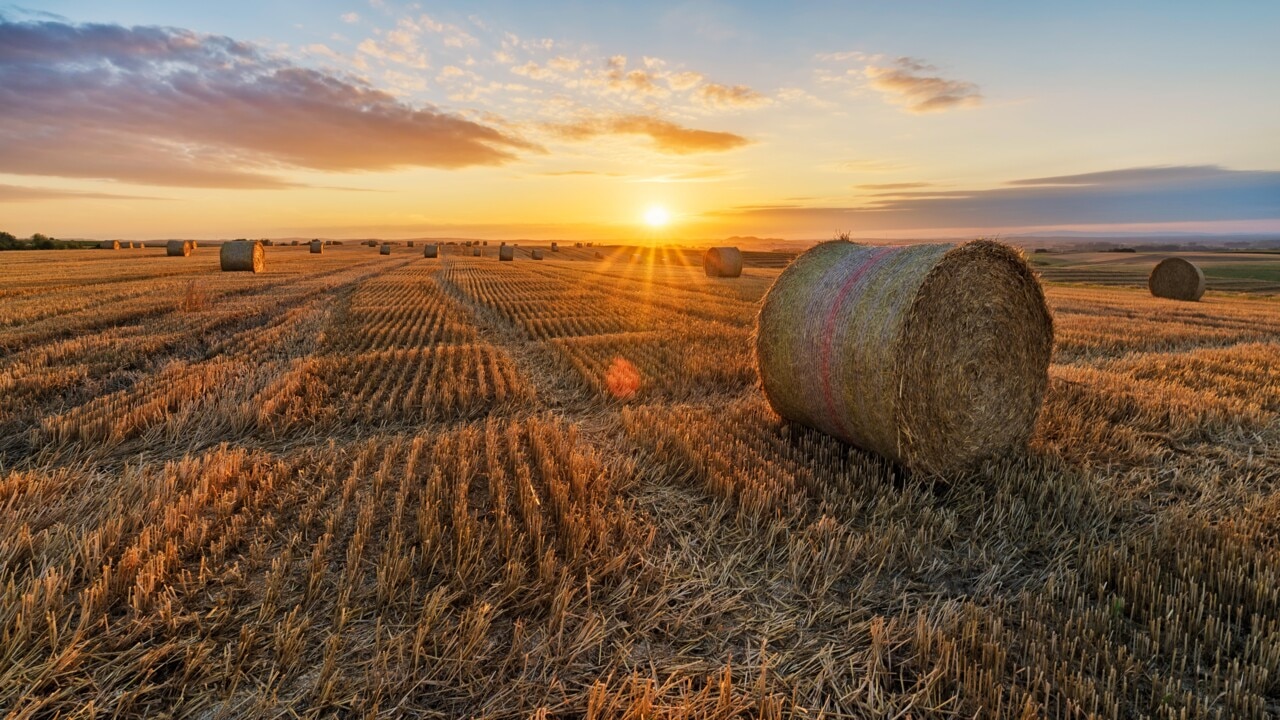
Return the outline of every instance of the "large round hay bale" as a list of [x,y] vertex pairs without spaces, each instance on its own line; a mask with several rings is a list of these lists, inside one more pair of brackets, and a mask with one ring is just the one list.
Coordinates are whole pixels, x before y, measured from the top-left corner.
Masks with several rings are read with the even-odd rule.
[[110,240],[108,241],[103,241],[99,243],[99,248],[102,249],[118,250],[121,249],[121,245],[119,241]]
[[514,247],[503,244],[499,249],[499,261],[514,261]]
[[544,254],[542,250],[538,249],[531,250],[531,258],[534,260],[544,260]]
[[391,244],[384,244],[381,246],[380,253],[382,255],[391,255]]
[[482,257],[482,252],[480,247],[472,247],[472,257]]
[[1186,301],[1199,301],[1207,288],[1203,271],[1193,263],[1180,257],[1171,257],[1163,260],[1154,267],[1149,276],[1148,285],[1153,296]]
[[429,244],[424,246],[423,253],[424,258],[437,258],[439,254],[439,246],[435,244]]
[[709,277],[718,277],[735,278],[741,276],[743,264],[743,255],[737,247],[714,247],[708,249],[704,255],[703,262],[705,274]]
[[245,271],[257,273],[263,271],[265,266],[265,252],[263,243],[255,241],[232,241],[223,243],[220,250],[220,263],[222,271]]
[[324,243],[319,240],[314,240],[309,243],[309,250],[311,254],[323,254]]
[[172,257],[186,257],[191,255],[193,249],[192,245],[189,241],[175,240],[169,240],[166,245],[166,255]]
[[1052,321],[1039,282],[1019,252],[1001,243],[981,240],[959,245],[863,246],[840,240],[823,243],[800,255],[777,279],[764,300],[757,320],[755,352],[764,395],[779,415],[880,454],[921,473],[939,475],[971,467],[977,461],[1025,444],[1033,429],[1047,384],[1053,336]]

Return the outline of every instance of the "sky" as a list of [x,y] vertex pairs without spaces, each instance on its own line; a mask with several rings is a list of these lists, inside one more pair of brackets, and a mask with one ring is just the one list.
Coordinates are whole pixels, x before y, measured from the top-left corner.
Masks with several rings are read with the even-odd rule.
[[1280,2],[963,2],[959,0],[847,0],[843,2],[409,2],[358,0],[219,2],[44,0],[36,5],[0,4],[0,231],[68,237],[455,237],[677,241],[743,236],[818,240],[846,232],[855,237],[922,238],[1057,232],[1280,233]]

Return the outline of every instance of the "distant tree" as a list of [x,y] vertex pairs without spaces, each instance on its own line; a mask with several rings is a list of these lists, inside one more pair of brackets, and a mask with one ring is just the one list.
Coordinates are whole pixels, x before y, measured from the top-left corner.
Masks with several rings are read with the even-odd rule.
[[56,240],[41,233],[36,233],[31,236],[31,246],[35,249],[55,249],[59,246]]
[[4,231],[0,231],[0,250],[10,250],[18,248],[18,240],[13,234]]

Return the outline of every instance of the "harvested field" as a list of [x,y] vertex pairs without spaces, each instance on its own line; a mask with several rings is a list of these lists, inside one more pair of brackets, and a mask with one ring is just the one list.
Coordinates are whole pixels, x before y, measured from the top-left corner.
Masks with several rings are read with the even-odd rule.
[[751,338],[760,301],[789,256],[748,252],[740,279],[706,278],[698,251],[562,245],[542,262],[496,260],[462,245],[439,245],[439,259],[348,244],[313,255],[308,245],[273,247],[263,273],[222,272],[213,248],[174,263],[161,246],[127,254],[96,250],[15,252],[0,269],[0,708],[16,717],[1039,717],[1268,718],[1280,711],[1280,302],[1264,279],[1280,262],[1201,259],[1209,290],[1198,304],[1151,298],[1145,282],[1154,258],[1035,256],[1056,330],[1048,390],[1028,449],[962,473],[922,481],[880,458],[774,416],[757,385]]

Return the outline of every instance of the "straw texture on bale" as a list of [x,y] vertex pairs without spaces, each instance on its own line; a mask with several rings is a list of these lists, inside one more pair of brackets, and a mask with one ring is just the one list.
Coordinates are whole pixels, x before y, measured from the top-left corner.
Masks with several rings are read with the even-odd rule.
[[542,250],[538,249],[531,250],[531,258],[534,260],[544,260],[544,254]]
[[223,243],[220,250],[220,263],[222,271],[234,271],[263,272],[265,265],[265,252],[263,243],[255,241],[234,241]]
[[504,245],[500,247],[499,254],[499,261],[514,261],[514,250],[512,246],[508,246],[504,244]]
[[380,253],[382,255],[391,255],[391,246],[388,244],[384,244],[381,246]]
[[1148,281],[1149,289],[1153,296],[1164,298],[1189,301],[1199,301],[1207,288],[1203,271],[1195,264],[1182,258],[1171,257],[1163,260],[1153,268]]
[[1039,283],[1019,252],[998,242],[980,240],[961,245],[863,246],[840,240],[823,243],[800,255],[777,279],[763,301],[756,325],[755,348],[762,389],[777,414],[880,454],[917,472],[937,476],[967,469],[980,460],[1024,445],[1030,436],[1045,393],[1053,336],[1052,321]]
[[192,245],[189,241],[171,240],[166,243],[166,255],[172,257],[183,257],[190,256],[192,252]]
[[437,258],[439,254],[439,246],[434,244],[429,244],[424,246],[423,253],[424,258]]
[[735,278],[741,276],[743,264],[743,255],[737,247],[714,247],[707,250],[704,255],[703,262],[705,274],[709,277],[718,277]]
[[311,254],[323,254],[324,243],[319,240],[314,240],[309,243],[309,249]]
[[479,247],[475,247],[472,249],[472,253],[473,257],[480,257],[482,254],[481,250]]
[[120,241],[103,241],[98,245],[102,249],[106,249],[117,250],[121,249]]

